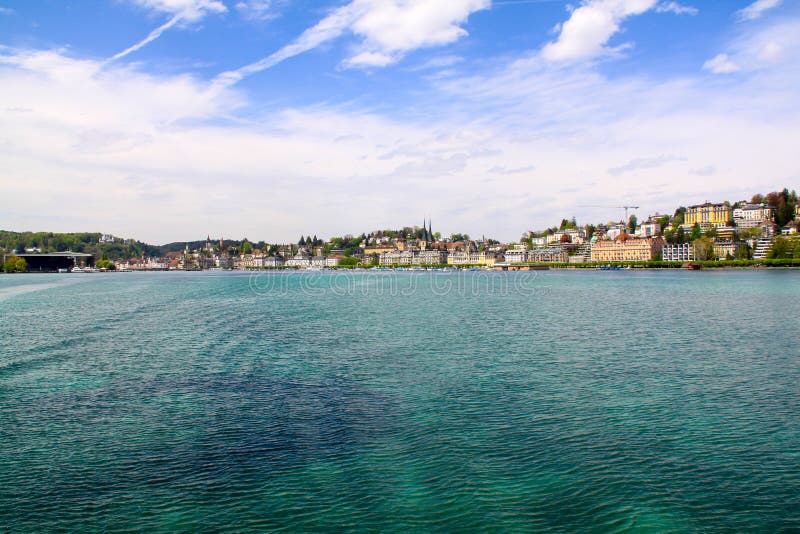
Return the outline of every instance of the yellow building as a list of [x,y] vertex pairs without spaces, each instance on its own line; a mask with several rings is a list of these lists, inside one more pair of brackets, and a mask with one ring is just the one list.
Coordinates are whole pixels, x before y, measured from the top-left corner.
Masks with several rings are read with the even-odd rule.
[[716,204],[708,203],[688,207],[685,216],[684,223],[684,227],[690,228],[697,224],[705,228],[727,226],[729,222],[733,220],[733,208],[725,203]]
[[388,252],[392,252],[398,250],[396,246],[388,244],[384,245],[378,245],[370,247],[365,247],[362,252],[366,255],[370,255],[375,254],[379,255]]
[[629,237],[625,234],[622,234],[613,240],[608,240],[596,241],[592,244],[591,255],[591,261],[596,262],[616,262],[639,261],[649,261],[661,259],[665,242],[664,237],[655,237],[642,239]]
[[486,256],[485,252],[469,251],[455,251],[448,254],[447,263],[451,265],[486,265]]

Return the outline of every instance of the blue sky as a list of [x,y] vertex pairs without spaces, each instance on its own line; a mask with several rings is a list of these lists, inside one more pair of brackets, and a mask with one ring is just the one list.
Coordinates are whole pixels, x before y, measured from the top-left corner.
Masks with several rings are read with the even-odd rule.
[[640,216],[706,200],[733,200],[798,182],[800,135],[800,6],[796,0],[671,1],[667,0],[503,1],[481,0],[342,0],[334,2],[283,0],[85,0],[80,2],[0,0],[0,227],[17,230],[102,231],[158,243],[209,234],[293,242],[300,234],[335,235],[417,223],[427,215],[443,233],[458,231],[512,240],[528,229],[545,227],[573,214],[583,223],[619,218],[619,210],[589,206],[640,205]]

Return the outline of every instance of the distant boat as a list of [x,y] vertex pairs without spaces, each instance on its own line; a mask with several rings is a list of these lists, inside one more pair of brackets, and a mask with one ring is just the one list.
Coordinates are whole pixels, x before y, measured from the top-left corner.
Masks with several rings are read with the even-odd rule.
[[699,270],[702,268],[701,264],[692,262],[687,262],[682,265],[683,270],[684,269],[693,270]]
[[81,267],[77,266],[75,268],[74,266],[71,270],[72,273],[81,273],[85,272]]
[[60,273],[69,273],[70,271],[70,269],[66,268],[59,268],[57,272]]

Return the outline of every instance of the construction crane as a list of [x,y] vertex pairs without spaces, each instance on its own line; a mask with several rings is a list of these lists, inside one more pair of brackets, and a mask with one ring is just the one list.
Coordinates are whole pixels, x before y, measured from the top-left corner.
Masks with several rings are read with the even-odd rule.
[[625,209],[625,217],[624,221],[626,225],[629,220],[629,210],[634,209],[639,209],[639,206],[634,206],[628,205],[620,206],[598,205],[585,205],[577,207],[590,208],[594,208]]

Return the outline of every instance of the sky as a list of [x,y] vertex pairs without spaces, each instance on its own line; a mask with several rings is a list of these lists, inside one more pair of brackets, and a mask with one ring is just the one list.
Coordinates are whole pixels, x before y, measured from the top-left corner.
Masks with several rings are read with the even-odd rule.
[[740,200],[798,183],[800,175],[800,0],[197,0],[0,0],[0,228],[19,231],[96,231],[158,243],[214,237],[293,243],[302,235],[325,237],[432,222],[434,231],[517,240],[524,231],[546,228],[574,215],[581,224],[620,220],[623,205],[639,206],[638,218],[705,201]]

